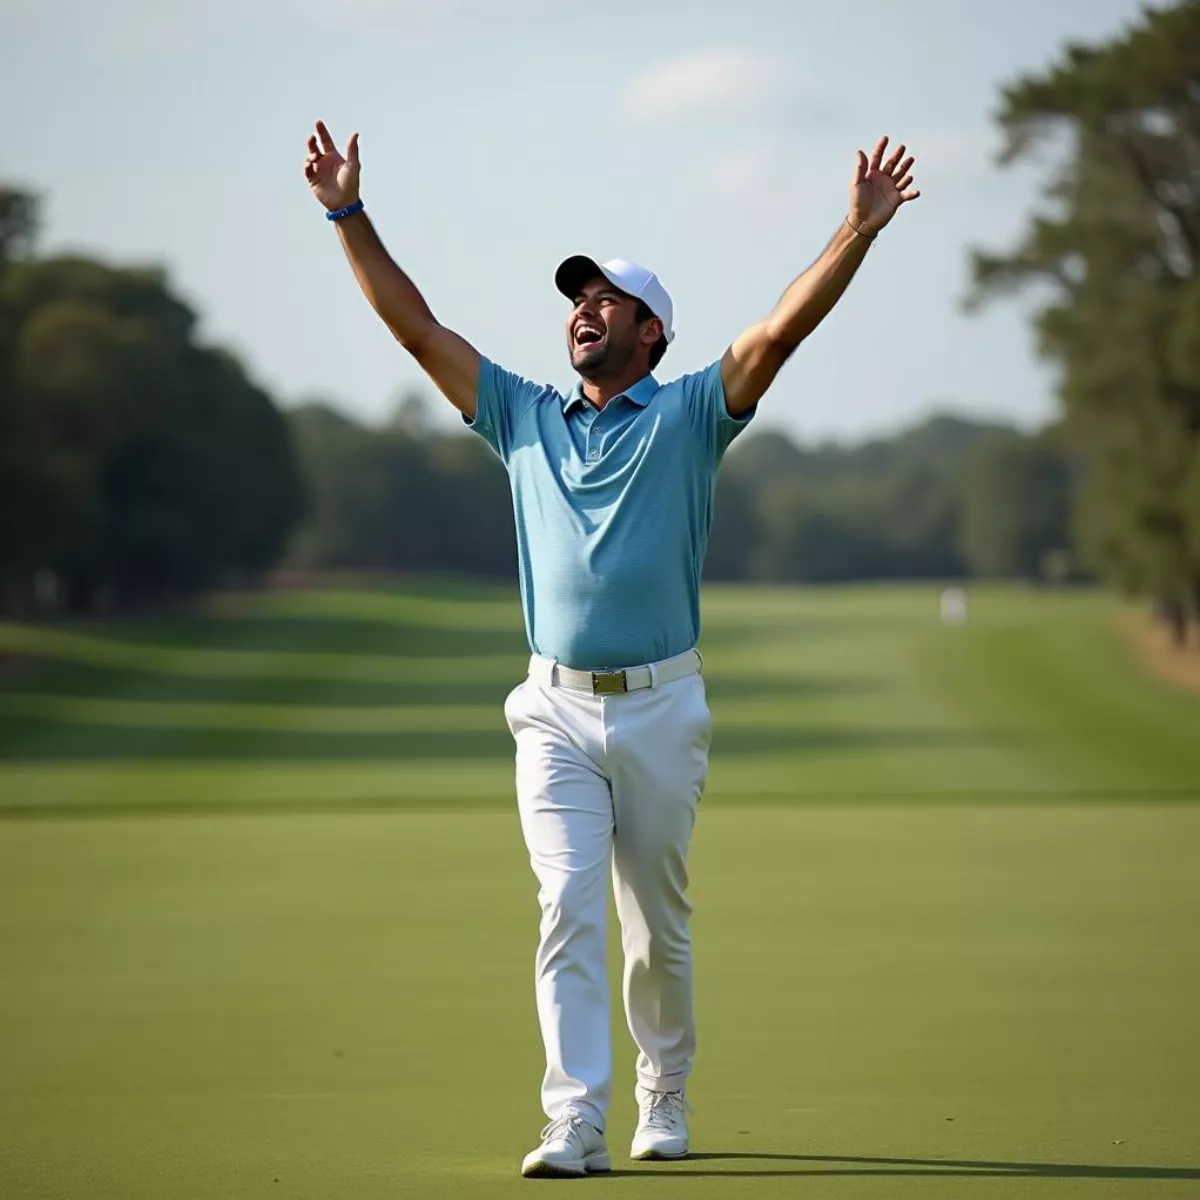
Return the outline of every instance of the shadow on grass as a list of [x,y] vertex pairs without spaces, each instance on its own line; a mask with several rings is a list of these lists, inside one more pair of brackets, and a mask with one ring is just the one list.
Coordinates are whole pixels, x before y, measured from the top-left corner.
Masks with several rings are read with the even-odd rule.
[[[18,715],[0,719],[0,762],[140,760],[149,761],[195,760],[253,762],[335,760],[369,761],[414,759],[475,760],[511,760],[514,747],[501,713],[502,693],[496,697],[495,730],[455,730],[449,717],[444,730],[356,732],[223,727],[110,725]],[[885,728],[831,729],[719,729],[712,744],[719,756],[860,751],[991,749],[1013,744],[1020,736],[1007,731]]]
[[[161,790],[148,793],[135,787],[131,791],[94,796],[71,796],[49,800],[7,795],[0,798],[0,823],[9,820],[99,819],[136,817],[213,816],[226,817],[430,813],[510,812],[514,803],[511,791],[441,791],[417,795],[386,792],[341,796],[332,787],[325,796],[293,798],[272,794],[260,796],[206,792],[180,795]],[[1137,802],[1189,805],[1200,802],[1200,789],[1154,789],[1035,791],[988,790],[808,792],[705,796],[704,810],[743,807],[748,802],[757,807],[788,808],[912,807],[990,805],[1045,807],[1078,803],[1118,805]]]
[[4,680],[0,694],[77,698],[113,698],[117,700],[194,703],[276,705],[297,709],[311,706],[371,708],[401,705],[494,704],[499,717],[505,695],[521,676],[525,660],[514,656],[511,682],[490,680],[403,681],[319,677],[315,675],[188,675],[57,660],[42,660],[23,674]]
[[[299,671],[292,675],[189,675],[29,656],[20,670],[1,680],[3,693],[47,696],[133,699],[172,702],[194,702],[367,707],[412,704],[426,705],[492,703],[500,706],[509,687],[516,685],[523,673],[527,657],[514,653],[511,683],[492,680],[398,681],[310,677]],[[888,681],[868,676],[799,675],[789,678],[721,676],[705,676],[708,699],[719,703],[744,699],[804,699],[864,695],[883,690]]]
[[222,650],[242,653],[267,652],[303,653],[310,650],[325,653],[361,654],[415,657],[467,657],[500,653],[528,654],[523,629],[519,622],[506,630],[439,628],[397,618],[366,617],[349,619],[329,616],[283,615],[250,615],[187,621],[154,619],[53,624],[49,628],[101,638],[130,648],[132,658],[139,646],[176,650]]
[[[624,1169],[611,1172],[616,1177],[650,1175],[663,1179],[674,1177],[795,1176],[835,1176],[994,1177],[1059,1179],[1170,1180],[1200,1180],[1200,1168],[1103,1164],[874,1157],[741,1152],[693,1153],[684,1165],[662,1164],[656,1167]],[[714,1165],[722,1163],[746,1163],[744,1167]],[[764,1169],[751,1164],[794,1164],[793,1166],[769,1165]]]
[[891,685],[887,679],[865,675],[807,675],[799,672],[792,676],[734,676],[710,673],[705,675],[706,694],[710,702],[721,702],[733,699],[792,699],[829,698],[841,696],[859,696],[880,692]]
[[[84,620],[62,619],[30,623],[29,628],[100,639],[127,648],[132,666],[141,647],[154,650],[262,652],[367,654],[410,657],[468,657],[501,653],[528,654],[520,609],[514,607],[512,619],[498,625],[492,617],[473,626],[469,621],[446,626],[405,612],[352,614],[258,610],[249,607],[217,613]],[[769,662],[801,658],[808,645],[845,631],[859,638],[874,635],[910,635],[919,624],[902,618],[847,615],[791,616],[777,629],[744,622],[706,626],[699,645],[703,655],[734,656],[740,652],[763,652]],[[779,644],[781,630],[786,630],[786,645]]]

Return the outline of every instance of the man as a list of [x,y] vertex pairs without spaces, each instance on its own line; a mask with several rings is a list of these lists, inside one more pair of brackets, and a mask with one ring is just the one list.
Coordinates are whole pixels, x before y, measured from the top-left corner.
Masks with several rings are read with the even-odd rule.
[[333,221],[362,291],[397,339],[504,462],[512,484],[525,621],[532,655],[528,678],[508,696],[504,711],[515,740],[518,807],[543,912],[535,968],[537,1006],[547,1061],[541,1099],[550,1122],[521,1168],[526,1176],[578,1176],[611,1168],[604,1133],[611,1083],[604,929],[609,869],[623,935],[625,1013],[636,1045],[639,1120],[630,1153],[638,1159],[675,1159],[688,1155],[685,1090],[695,1047],[686,855],[706,772],[711,723],[700,676],[698,587],[712,516],[713,483],[720,460],[787,359],[841,297],[874,239],[903,203],[916,198],[904,145],[884,160],[888,139],[880,139],[870,159],[858,151],[847,216],[816,263],[792,283],[767,319],[749,328],[707,369],[663,385],[650,374],[674,337],[672,300],[655,275],[633,263],[574,256],[560,264],[554,282],[571,303],[566,325],[568,350],[578,381],[568,397],[499,368],[435,318],[419,292],[386,252],[359,199],[358,134],[351,135],[343,158],[323,122],[308,139],[305,178]]

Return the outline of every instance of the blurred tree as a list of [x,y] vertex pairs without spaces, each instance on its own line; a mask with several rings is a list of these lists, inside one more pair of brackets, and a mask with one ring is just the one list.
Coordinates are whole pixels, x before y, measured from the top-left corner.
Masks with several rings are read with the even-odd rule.
[[990,577],[1040,579],[1051,556],[1070,545],[1070,481],[1067,463],[1047,438],[1030,438],[1011,433],[994,435],[969,450],[963,463],[962,551],[973,574]]
[[[705,577],[725,580],[828,581],[873,578],[958,578],[970,571],[961,546],[965,483],[973,473],[972,458],[980,447],[997,440],[1012,448],[1016,473],[975,496],[974,504],[1015,504],[1014,530],[1025,540],[1001,565],[990,561],[986,569],[1019,575],[1036,575],[1041,552],[1064,547],[1063,499],[1050,504],[1035,466],[1050,456],[1057,481],[1067,486],[1065,467],[1048,444],[1009,428],[942,415],[894,436],[855,446],[801,447],[776,430],[750,435],[733,446],[718,479]],[[293,409],[290,418],[312,508],[292,544],[290,559],[297,566],[319,569],[366,568],[411,572],[429,570],[502,577],[515,574],[515,535],[511,500],[502,466],[480,440],[422,419],[413,425],[393,418],[379,428],[356,423],[321,399]],[[409,396],[404,411],[422,411],[423,403]],[[1030,513],[1024,491],[1034,506],[1045,504],[1046,512]],[[1038,535],[1044,525],[1055,533]]]
[[[160,271],[116,268],[77,256],[42,260],[27,257],[9,261],[0,280],[0,423],[0,570],[9,600],[30,593],[38,569],[54,571],[69,602],[85,607],[103,593],[127,603],[197,590],[232,575],[249,575],[271,564],[281,552],[288,532],[302,509],[302,494],[286,424],[266,394],[252,384],[231,354],[196,342],[194,314],[172,294]],[[27,246],[28,231],[5,244]]]
[[8,262],[26,259],[32,255],[39,224],[39,206],[36,196],[19,189],[0,187],[0,272]]
[[[298,565],[315,569],[358,568],[404,571],[437,571],[505,577],[515,577],[516,563],[512,503],[503,467],[483,442],[471,435],[438,433],[430,422],[420,421],[421,437],[393,419],[380,430],[359,425],[321,401],[300,406],[290,416],[312,507],[292,546],[291,560]],[[408,397],[404,410],[419,411],[424,404]]]
[[406,433],[416,438],[421,438],[430,432],[434,419],[431,403],[425,393],[416,388],[408,387],[399,392],[394,403],[388,426]]
[[704,570],[707,579],[732,581],[750,578],[752,574],[752,561],[755,549],[761,540],[754,479],[746,472],[734,469],[735,458],[731,455],[726,467],[719,473],[715,489],[713,518]]
[[34,417],[26,397],[18,393],[11,376],[16,329],[14,320],[4,305],[3,281],[9,265],[31,255],[38,227],[38,204],[31,194],[10,188],[0,188],[0,609],[20,591],[17,563],[28,567],[38,534],[22,511],[28,503],[36,508],[39,501],[44,501],[45,467],[32,452]]
[[1021,79],[1005,90],[999,121],[1008,139],[1002,160],[1011,163],[1047,146],[1059,162],[1045,192],[1053,210],[1035,217],[1019,245],[1006,256],[974,255],[975,302],[1035,284],[1051,295],[1037,318],[1040,348],[1061,367],[1065,437],[1081,455],[1087,472],[1076,513],[1081,549],[1108,576],[1129,590],[1152,594],[1182,640],[1186,614],[1200,615],[1200,559],[1196,553],[1198,517],[1190,483],[1200,431],[1200,295],[1196,261],[1200,248],[1200,0],[1187,0],[1168,9],[1144,10],[1140,23],[1114,42],[1098,47],[1069,46],[1058,64],[1042,74]]
[[888,555],[879,538],[843,513],[826,507],[808,482],[797,480],[776,482],[764,491],[760,504],[761,540],[752,559],[754,578],[771,581],[820,583],[884,575]]
[[513,506],[506,474],[495,455],[481,439],[469,433],[455,433],[436,438],[429,451],[429,463],[437,481],[432,489],[433,504],[427,516],[437,535],[434,566],[438,569],[504,578],[516,576],[516,539]]

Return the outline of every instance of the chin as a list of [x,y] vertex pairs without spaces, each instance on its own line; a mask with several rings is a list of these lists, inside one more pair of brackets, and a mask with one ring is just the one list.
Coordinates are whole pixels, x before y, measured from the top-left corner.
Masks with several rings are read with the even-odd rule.
[[582,350],[572,350],[571,359],[573,369],[580,374],[585,374],[596,371],[603,366],[607,355],[607,346],[601,345],[596,347]]

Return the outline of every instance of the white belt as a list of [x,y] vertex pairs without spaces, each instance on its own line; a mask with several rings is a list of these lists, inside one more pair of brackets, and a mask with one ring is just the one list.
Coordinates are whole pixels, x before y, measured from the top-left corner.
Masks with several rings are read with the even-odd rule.
[[610,671],[586,671],[569,668],[553,660],[534,655],[530,659],[529,676],[542,684],[561,687],[597,695],[616,694],[658,686],[701,672],[702,660],[699,652],[693,649],[660,662]]

